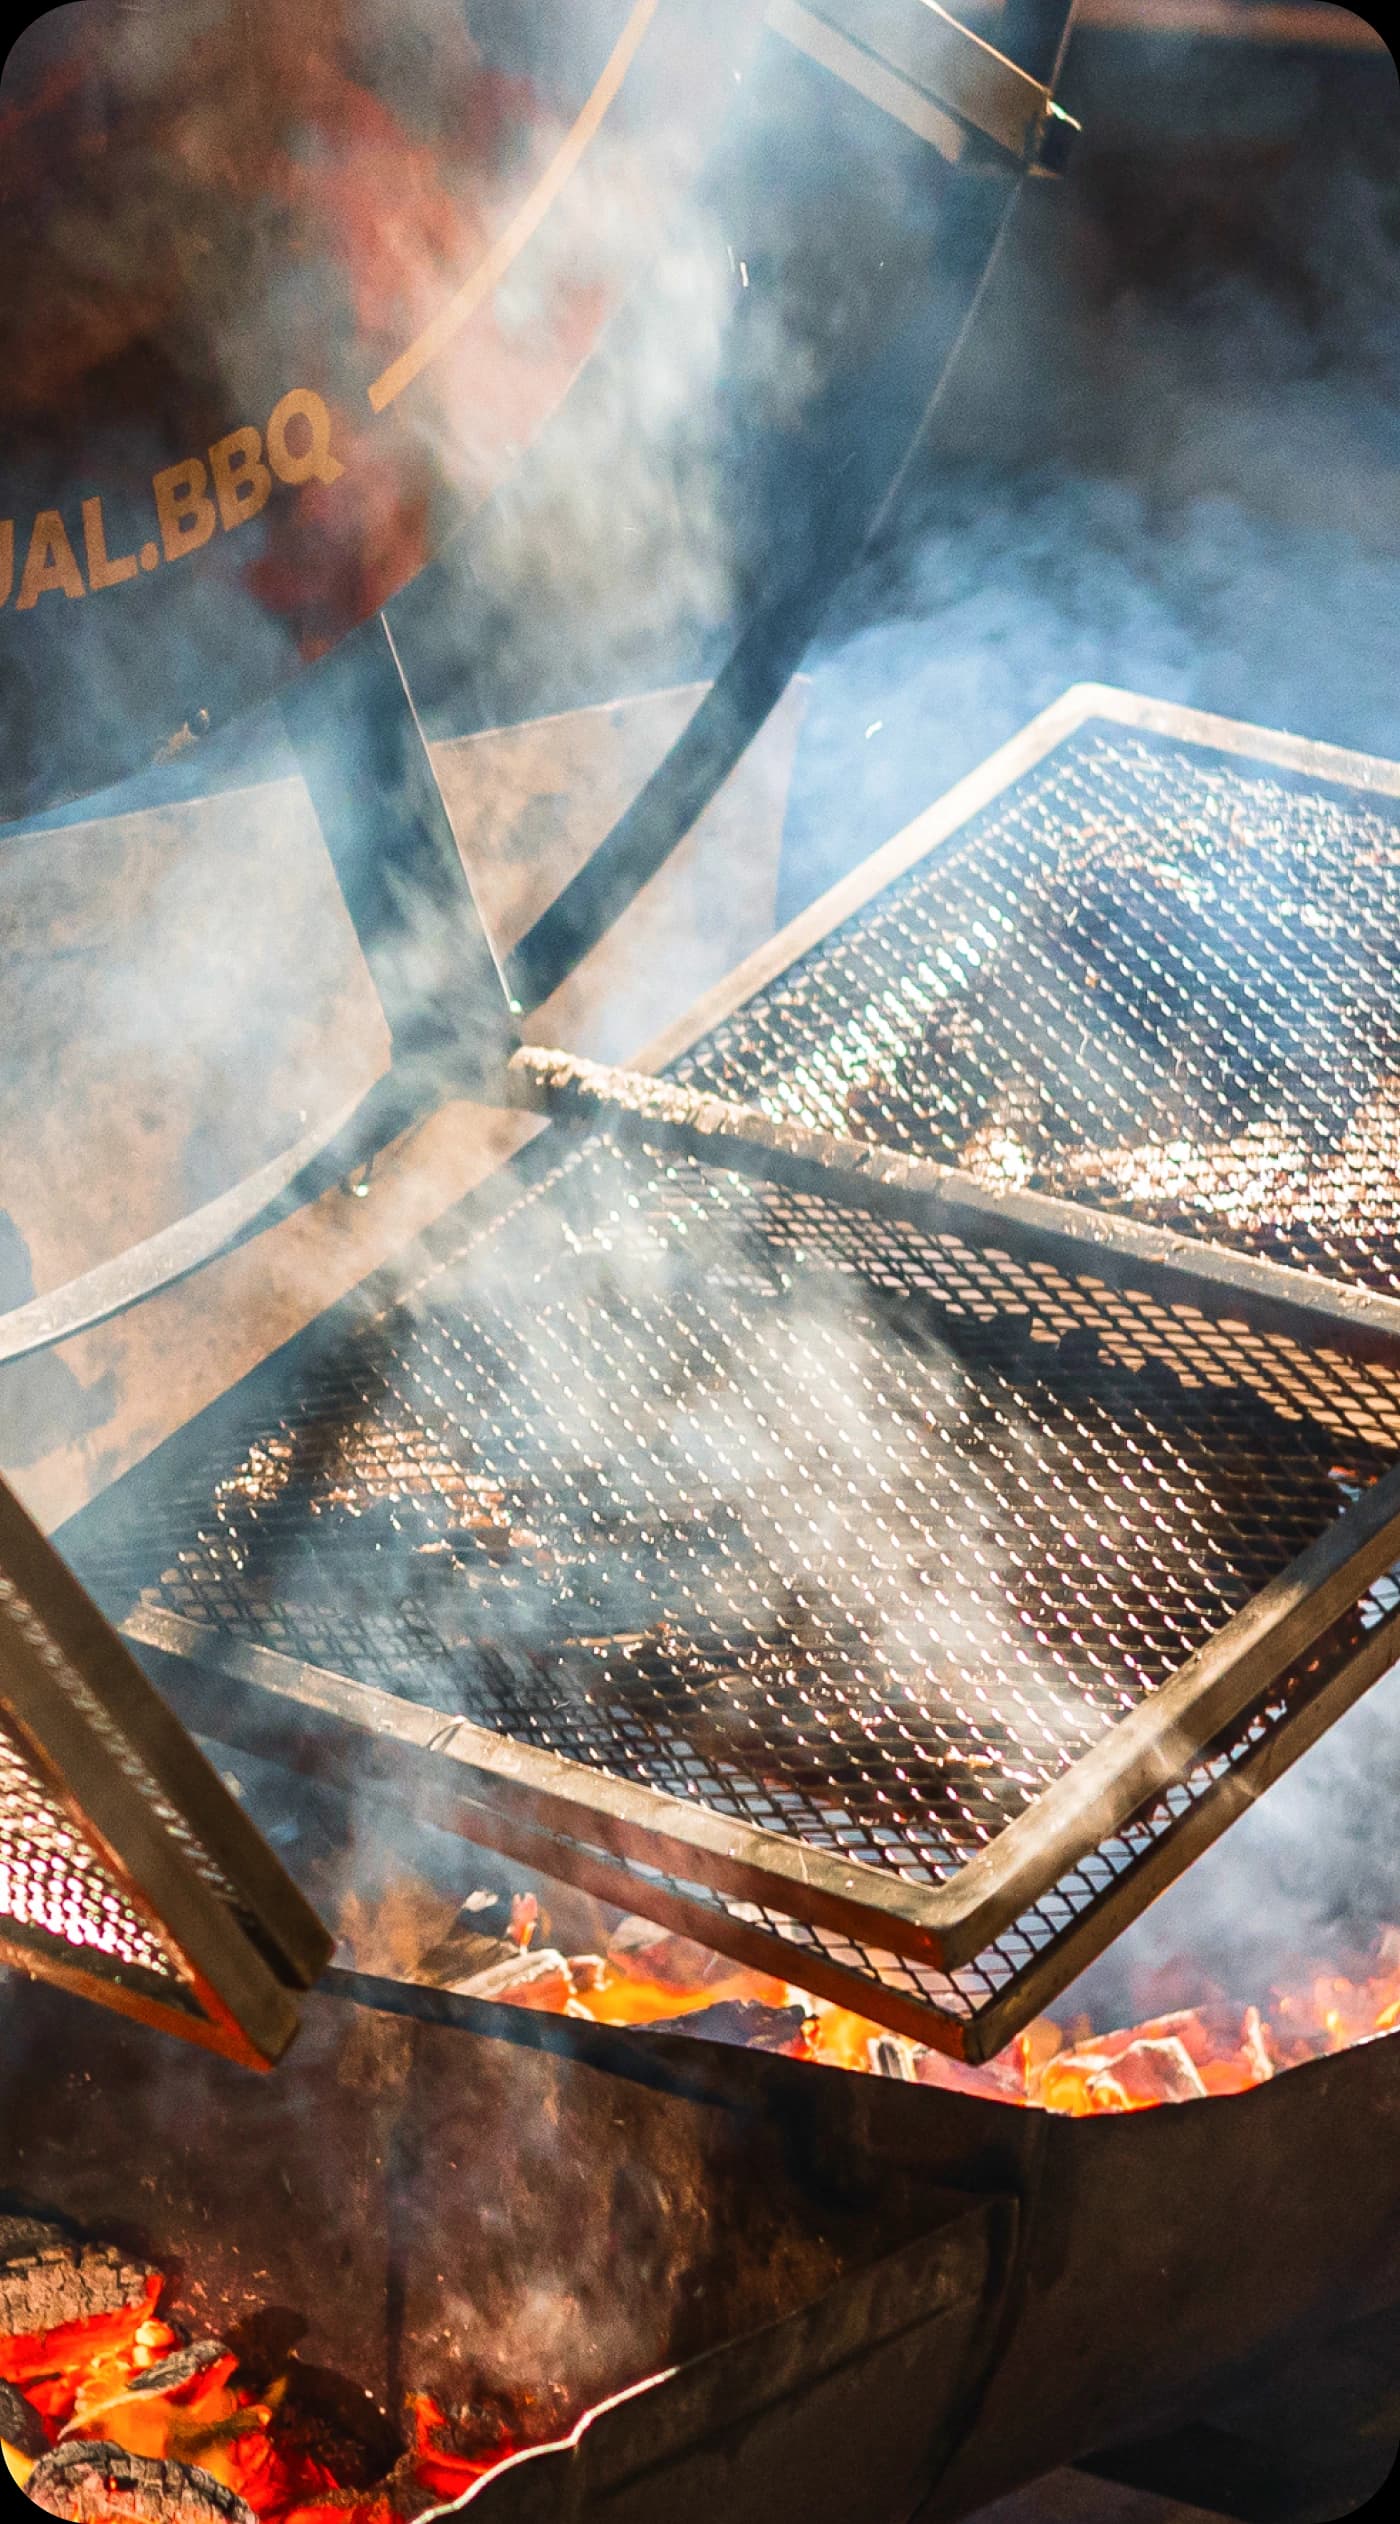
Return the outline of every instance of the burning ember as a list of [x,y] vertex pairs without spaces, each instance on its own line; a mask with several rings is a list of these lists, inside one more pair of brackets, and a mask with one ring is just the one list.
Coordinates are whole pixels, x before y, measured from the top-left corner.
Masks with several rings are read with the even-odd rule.
[[550,1942],[549,1923],[535,1894],[473,1894],[438,1940],[423,1949],[421,1894],[402,1888],[369,1914],[349,1905],[344,1938],[360,1969],[398,1974],[458,1993],[612,2026],[629,2025],[761,2048],[861,2073],[882,2074],[1080,2117],[1244,2092],[1282,2070],[1400,2028],[1400,1926],[1383,1930],[1359,1978],[1318,1972],[1273,1995],[1268,2010],[1221,1999],[1154,2015],[1124,2029],[1098,2034],[1084,2020],[1062,2025],[1042,2016],[986,2066],[971,2067],[714,1953],[635,1916],[604,1929],[598,1953],[566,1953]]
[[405,2524],[450,2500],[520,2447],[560,2432],[564,2409],[504,2408],[495,2394],[464,2391],[464,2408],[450,2418],[428,2394],[408,2397],[409,2446],[386,2476],[374,2480],[365,2449],[299,2404],[294,2379],[246,2375],[236,2352],[217,2340],[183,2341],[161,2312],[162,2274],[104,2245],[74,2243],[62,2230],[36,2220],[0,2219],[0,2443],[11,2474],[43,2511],[92,2524],[125,2516],[138,2524],[382,2524]]
[[[521,2449],[562,2437],[573,2417],[562,2392],[511,2401],[477,2379],[464,2341],[460,2387],[446,2407],[423,2393],[406,2398],[403,2450],[391,2465],[302,2400],[298,2372],[255,2373],[225,2341],[183,2338],[162,2310],[162,2273],[111,2243],[80,2242],[44,2220],[0,2217],[0,2441],[11,2473],[41,2510],[85,2524],[257,2524],[416,2524]],[[429,1921],[424,1891],[415,1885],[347,1912],[344,1943],[361,1969],[403,1972],[431,1986],[592,2022],[682,2032],[1078,2116],[1240,2093],[1296,2064],[1400,2028],[1400,1927],[1386,1929],[1358,1977],[1322,1973],[1274,1996],[1269,2011],[1213,2000],[1106,2034],[1042,2019],[988,2067],[970,2069],[634,1918],[600,1913],[600,1951],[565,1954],[535,1893],[474,1893],[446,1923]]]

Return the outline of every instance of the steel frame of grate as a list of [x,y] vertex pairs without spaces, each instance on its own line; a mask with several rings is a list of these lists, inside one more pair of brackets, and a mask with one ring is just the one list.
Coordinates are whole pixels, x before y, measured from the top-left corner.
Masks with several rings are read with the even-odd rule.
[[254,2068],[270,2068],[297,2030],[296,1992],[309,1987],[331,1955],[332,1941],[207,1761],[162,1702],[126,1648],[4,1484],[0,1482],[0,1960]]
[[[220,1632],[217,1583],[203,1601],[154,1588],[126,1625],[136,1642],[253,1686],[262,1716],[280,1699],[288,1758],[301,1723],[359,1749],[347,1758],[409,1772],[466,1831],[677,1925],[924,2040],[977,2058],[997,2048],[1391,1661],[1392,1567],[1400,1556],[1400,1474],[1385,1469],[1400,1449],[1400,1352],[1370,1341],[1369,1364],[1251,1329],[1247,1263],[1232,1302],[1228,1261],[1208,1313],[1102,1283],[1115,1222],[1087,1215],[1082,1273],[875,1221],[819,1222],[829,1248],[864,1238],[864,1262],[836,1256],[879,1309],[905,1315],[895,1342],[928,1343],[928,1305],[983,1379],[1046,1391],[1048,1351],[1071,1388],[1104,1350],[1118,1385],[1106,1415],[1131,1448],[1162,1425],[1141,1394],[1178,1385],[1166,1421],[1262,1411],[1249,1478],[1287,1442],[1310,1457],[1299,1498],[1256,1549],[1237,1532],[1232,1566],[1177,1633],[1187,1655],[1139,1660],[1136,1702],[1009,1815],[983,1815],[943,1876],[903,1846],[899,1866],[871,1862],[870,1828],[805,1837],[716,1808],[715,1793],[635,1759],[641,1736],[614,1707],[613,1768],[601,1770],[597,1739],[564,1752],[527,1722],[512,1737],[457,1707],[417,1707],[402,1694],[405,1664],[433,1665],[432,1628],[385,1656],[385,1620],[362,1624],[360,1659],[324,1653],[348,1636],[342,1621],[299,1620],[292,1605]],[[1400,769],[1096,688],[1077,689],[695,1010],[642,1064],[816,1123],[800,1077],[782,1073],[784,1001],[800,1000],[802,959],[840,959],[865,912],[888,904],[913,871],[938,873],[979,817],[1096,721],[1308,788],[1400,800]],[[652,1162],[649,1198],[736,1205],[742,1250],[810,1237],[823,1204],[672,1158]],[[602,1170],[604,1212],[630,1161],[599,1143],[562,1159],[551,1133],[491,1200],[522,1213],[549,1199],[548,1176]],[[469,1208],[425,1255],[418,1321],[460,1305],[461,1255],[510,1245]],[[439,1413],[418,1409],[419,1469],[397,1493],[443,1492]],[[402,1381],[379,1430],[389,1495],[414,1415]],[[774,1052],[768,1073],[736,1075],[733,1029],[756,1021]],[[989,1322],[1003,1334],[1017,1317],[1031,1355],[984,1357]],[[227,1527],[215,1544],[235,1593],[241,1540]],[[628,1371],[646,1377],[646,1307]],[[219,1498],[257,1483],[246,1455]],[[271,1446],[295,1448],[296,1403]],[[368,1432],[374,1407],[363,1392],[347,1399]],[[1072,1537],[1087,1500],[1071,1499],[1064,1532]],[[1123,1378],[1138,1381],[1124,1421]]]

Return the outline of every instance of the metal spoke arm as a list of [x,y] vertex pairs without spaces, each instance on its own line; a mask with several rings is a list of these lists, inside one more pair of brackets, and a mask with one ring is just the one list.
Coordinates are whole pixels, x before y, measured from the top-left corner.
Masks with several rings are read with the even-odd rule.
[[[976,134],[1027,170],[1049,174],[1062,172],[1077,124],[1056,105],[1050,89],[929,0],[770,0],[767,25],[802,53],[954,156],[963,131]],[[946,135],[919,118],[931,106],[953,119],[954,130]]]

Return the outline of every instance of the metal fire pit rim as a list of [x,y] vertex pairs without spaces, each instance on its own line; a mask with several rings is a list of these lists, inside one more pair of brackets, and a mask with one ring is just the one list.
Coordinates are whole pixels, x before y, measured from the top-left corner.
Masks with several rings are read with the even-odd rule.
[[[787,2359],[802,2333],[804,2382],[822,2385],[860,2354],[964,2316],[987,2325],[995,2316],[995,2278],[1007,2284],[1017,2264],[1020,2218],[1018,2200],[1000,2191],[961,2194],[961,2210],[834,2279],[805,2303],[610,2395],[582,2414],[569,2434],[545,2446],[526,2448],[473,2483],[461,2500],[430,2511],[418,2524],[442,2515],[480,2512],[484,2520],[512,2503],[512,2476],[547,2460],[586,2471],[581,2487],[596,2494],[639,2486],[653,2474],[663,2481],[680,2445],[701,2443],[752,2427],[787,2404],[792,2388]],[[668,2442],[656,2443],[655,2426],[647,2425],[641,2446],[630,2435],[631,2405],[676,2387],[683,2405],[674,2413]],[[683,2406],[690,2393],[729,2369],[721,2420]],[[974,2393],[982,2379],[975,2360],[967,2388]]]
[[[329,2000],[462,2031],[466,2035],[573,2058],[629,2082],[656,2086],[728,2109],[748,2108],[707,2080],[733,2059],[735,2047],[698,2034],[656,2033],[646,2026],[607,2026],[334,1966],[318,1987]],[[1314,2079],[1339,2057],[1392,2044],[1395,2067],[1400,2074],[1400,2025],[1277,2070],[1272,2078],[1234,2093],[1193,2095],[1153,2109],[1173,2114],[1228,2108],[1262,2111],[1260,2099],[1282,2080]],[[1076,2133],[1069,2143],[1085,2149],[1100,2143],[1090,2135],[1116,2116],[1057,2114],[1044,2105],[990,2093],[966,2094],[955,2088],[932,2085],[918,2090],[940,2098],[932,2110],[948,2108],[968,2119],[989,2107],[997,2113],[1029,2113],[1048,2128],[1064,2126]],[[759,2076],[779,2089],[779,2107],[799,2104],[813,2076],[870,2083],[868,2076],[829,2061],[789,2059],[778,2053],[744,2051],[745,2060],[762,2062]]]

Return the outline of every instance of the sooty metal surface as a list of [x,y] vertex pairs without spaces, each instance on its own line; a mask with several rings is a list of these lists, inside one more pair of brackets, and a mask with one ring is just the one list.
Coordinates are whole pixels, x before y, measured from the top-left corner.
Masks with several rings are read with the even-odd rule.
[[[146,1487],[144,1564],[106,1571],[106,1595],[144,1583],[131,1635],[245,1673],[297,1695],[308,1664],[467,1722],[415,1740],[461,1763],[468,1793],[542,1825],[558,1872],[625,1875],[628,1898],[908,2031],[979,2057],[996,2047],[1392,1659],[1400,1540],[1400,1364],[1350,1359],[1179,1307],[1069,1271],[603,1135],[548,1151],[491,1223],[471,1216],[404,1303],[248,1389],[209,1436],[204,1480],[174,1500],[158,1469]],[[780,942],[673,1073],[774,1112],[1081,1190],[1159,1139],[1179,1171],[1195,1149],[1220,1202],[1232,1144],[1257,1200],[1262,1146],[1307,1149],[1309,1196],[1343,1264],[1364,1251],[1389,1286],[1379,1162],[1344,1233],[1326,1204],[1384,1134],[1390,1059],[1384,993],[1400,879],[1400,809],[1299,770],[1224,760],[1196,737],[1065,722],[946,850],[911,867],[826,935]],[[1240,1200],[1206,1224],[1263,1234]]]

